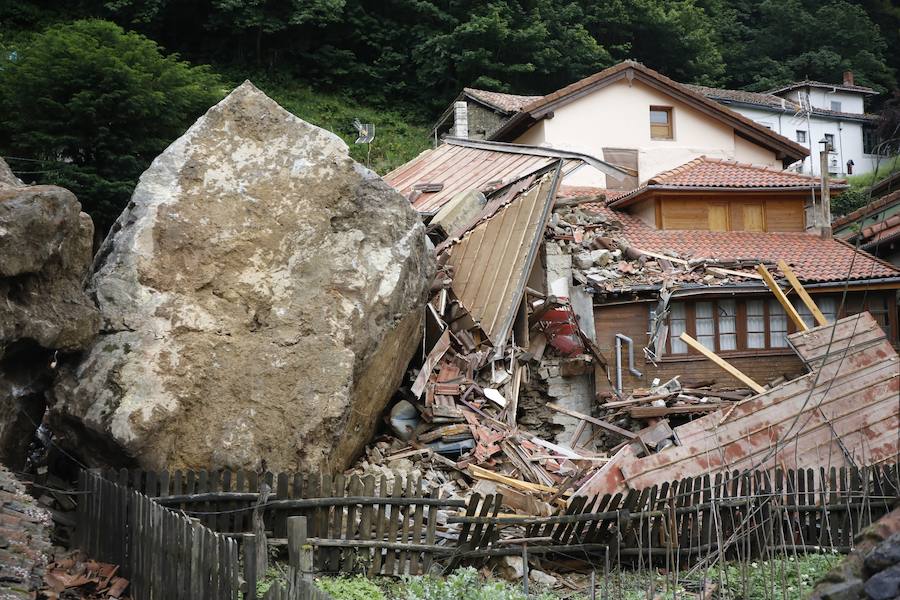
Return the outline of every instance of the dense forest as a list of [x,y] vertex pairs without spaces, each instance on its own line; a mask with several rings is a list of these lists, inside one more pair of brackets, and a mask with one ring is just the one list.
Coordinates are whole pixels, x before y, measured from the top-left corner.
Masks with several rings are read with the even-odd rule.
[[64,3],[37,0],[0,3],[0,154],[33,161],[33,178],[70,184],[105,228],[121,207],[133,182],[151,159],[230,86],[249,76],[286,105],[299,96],[294,109],[311,106],[309,119],[348,136],[351,113],[382,125],[374,167],[383,172],[428,145],[427,127],[464,85],[525,94],[546,93],[626,58],[636,59],[678,81],[761,91],[799,78],[839,81],[843,70],[852,69],[858,83],[883,92],[875,101],[891,110],[900,64],[900,6],[891,0],[491,0],[74,0]]

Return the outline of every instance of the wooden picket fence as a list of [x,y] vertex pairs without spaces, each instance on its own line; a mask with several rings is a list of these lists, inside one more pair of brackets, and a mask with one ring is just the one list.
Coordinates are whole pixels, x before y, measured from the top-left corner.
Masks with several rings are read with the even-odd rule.
[[461,500],[438,499],[436,490],[425,492],[422,479],[407,478],[405,486],[399,476],[390,481],[383,475],[378,482],[374,477],[286,474],[217,471],[151,472],[121,470],[107,472],[106,476],[151,495],[161,504],[197,518],[207,526],[221,533],[241,534],[250,532],[253,509],[262,497],[266,497],[263,516],[266,529],[277,542],[287,543],[288,518],[298,516],[307,517],[309,526],[308,543],[314,547],[316,568],[322,572],[366,572],[371,575],[413,575],[427,572],[436,554],[445,554],[455,547],[438,545],[436,533],[437,511],[441,509],[462,509],[467,505]]
[[[439,557],[446,569],[463,562],[523,552],[560,555],[594,562],[603,554],[619,562],[678,560],[682,565],[716,551],[730,558],[759,557],[777,552],[824,549],[848,552],[858,531],[888,512],[900,497],[900,474],[896,465],[864,468],[759,472],[697,477],[602,497],[572,497],[562,514],[548,517],[501,516],[502,497],[473,494],[468,503],[437,498],[423,490],[422,481],[380,478],[315,475],[212,472],[159,473],[122,471],[106,474],[155,496],[157,502],[200,519],[211,528],[234,535],[249,533],[253,508],[259,502],[267,530],[276,543],[295,544],[288,539],[289,521],[300,516],[306,521],[303,545],[311,548],[313,569],[322,572],[361,572],[392,575],[425,573]],[[456,509],[447,522],[457,533],[445,532],[441,541],[436,536],[436,516],[439,509]]]
[[643,560],[663,561],[677,557],[683,564],[717,551],[734,560],[797,551],[835,550],[848,553],[858,532],[888,512],[900,501],[900,475],[897,465],[844,469],[805,469],[695,477],[622,494],[572,498],[563,514],[550,517],[497,517],[502,498],[472,496],[464,516],[450,517],[449,522],[462,524],[454,563],[467,558],[519,554],[525,544],[531,554],[555,553],[594,562],[597,553],[608,553],[620,562]]
[[145,495],[105,479],[97,473],[82,471],[79,475],[79,499],[76,518],[76,534],[79,545],[91,558],[119,565],[119,574],[129,579],[131,596],[137,600],[241,600],[237,542],[160,506]]

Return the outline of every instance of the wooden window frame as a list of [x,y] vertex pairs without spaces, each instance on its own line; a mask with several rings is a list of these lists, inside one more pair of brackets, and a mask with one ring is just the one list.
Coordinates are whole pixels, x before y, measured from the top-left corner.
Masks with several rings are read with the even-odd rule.
[[648,121],[650,117],[650,113],[655,112],[664,112],[668,115],[667,122],[668,137],[661,137],[655,136],[653,132],[654,126],[661,127],[661,124],[655,124],[651,121],[649,122],[650,126],[650,139],[656,141],[674,141],[674,109],[670,106],[664,106],[652,105],[649,108],[648,117]]

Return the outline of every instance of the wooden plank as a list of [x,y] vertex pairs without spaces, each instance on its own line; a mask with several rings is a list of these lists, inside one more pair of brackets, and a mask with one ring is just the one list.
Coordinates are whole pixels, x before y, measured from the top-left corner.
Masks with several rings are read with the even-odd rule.
[[[406,504],[401,507],[401,522],[399,543],[407,543],[410,529],[410,521],[409,521],[411,506],[410,504]],[[400,575],[408,574],[408,551],[402,550],[399,554],[399,558],[397,570]],[[404,498],[411,499],[413,494],[414,484],[412,476],[408,474]]]
[[806,291],[802,284],[787,263],[782,259],[776,263],[801,300],[812,314],[816,322],[820,326],[829,325],[829,323],[812,298]]
[[[317,508],[316,513],[317,526],[315,533],[317,537],[329,538],[329,510],[326,508]],[[319,495],[321,497],[328,497],[332,492],[332,475],[328,472],[322,473]],[[326,571],[326,562],[327,552],[320,551],[316,553],[316,561],[317,569],[321,571]]]
[[[356,534],[357,526],[356,521],[357,505],[353,504],[348,507],[347,516],[345,540],[352,541],[356,540]],[[344,572],[350,573],[354,572],[355,566],[355,552],[352,548],[344,552],[341,569]],[[350,496],[360,496],[363,492],[363,485],[359,475],[353,475],[350,480],[349,487],[349,492]]]
[[[272,517],[274,537],[283,538],[287,536],[287,515],[284,510],[273,509],[272,510],[273,517]],[[289,488],[289,479],[287,473],[281,472],[277,475],[275,491],[276,491],[276,500],[285,500],[289,498],[288,492]]]
[[[376,527],[375,540],[382,540],[383,538],[386,526],[386,517],[387,505],[381,504],[377,506],[376,523]],[[372,566],[370,572],[370,576],[381,574],[383,566],[383,554],[381,549],[375,549],[373,557]],[[384,497],[389,496],[386,475],[382,475],[379,485],[379,496]]]
[[[399,523],[399,519],[400,505],[392,505],[390,508],[390,515],[388,523],[388,533],[387,542],[392,543],[396,542]],[[396,561],[395,552],[388,549],[384,566],[384,574],[389,575],[395,575]],[[395,471],[394,478],[394,485],[392,495],[395,498],[402,497],[403,493],[402,483],[400,474]]]
[[551,487],[532,483],[504,476],[474,465],[469,465],[468,469],[470,474],[475,478],[484,479],[501,483],[520,490],[538,492],[544,492],[553,494],[557,493],[558,489]]
[[[340,539],[342,535],[343,506],[334,506],[332,509],[332,519],[330,535],[328,537]],[[327,557],[328,570],[334,572],[340,572],[341,556],[341,552],[340,548],[336,548],[328,552]],[[345,477],[342,473],[338,473],[334,478],[332,497],[343,497],[345,494]]]
[[[361,507],[359,530],[359,537],[360,541],[367,541],[371,539],[373,523],[373,506],[368,504]],[[375,481],[373,476],[369,475],[363,478],[363,494],[367,496],[373,496],[375,491]],[[367,549],[361,552],[367,559],[365,563],[371,565],[372,550]],[[375,550],[380,554],[380,549]]]
[[808,330],[807,326],[772,276],[763,264],[757,265],[757,271],[762,277],[767,286],[782,306],[788,316],[794,324],[796,328],[800,333]]
[[766,392],[764,388],[732,365],[708,349],[688,334],[683,332],[680,336],[680,339],[699,352],[718,366],[749,387],[758,394]]
[[[424,541],[425,545],[434,545],[436,537],[436,529],[437,511],[438,509],[436,505],[430,505],[428,513],[425,536]],[[432,553],[425,552],[423,557],[422,570],[423,574],[428,574],[432,563],[433,557]],[[433,489],[431,493],[431,498],[437,499],[438,493],[438,489]]]
[[560,413],[591,423],[609,431],[631,440],[637,438],[637,434],[614,425],[600,419],[571,410],[553,403],[547,403],[546,406]]
[[703,403],[695,405],[690,405],[666,407],[644,406],[627,409],[629,414],[632,418],[650,418],[684,414],[695,414],[712,412],[723,408],[732,406],[734,403],[726,402],[724,403]]
[[[422,527],[424,515],[424,505],[416,502],[411,533],[409,541],[414,544],[422,544]],[[412,575],[416,575],[420,574],[419,552],[414,552],[410,554],[408,574]],[[421,499],[423,495],[423,483],[420,476],[416,483],[414,497],[417,499]]]

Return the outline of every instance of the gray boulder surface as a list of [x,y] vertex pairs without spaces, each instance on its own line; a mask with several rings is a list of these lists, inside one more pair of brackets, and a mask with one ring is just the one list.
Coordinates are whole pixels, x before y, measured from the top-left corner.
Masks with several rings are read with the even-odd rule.
[[272,470],[344,469],[370,438],[417,345],[424,305],[435,268],[422,223],[407,201],[374,174],[349,158],[348,149],[341,139],[290,114],[247,81],[199,119],[154,161],[141,177],[130,202],[97,253],[89,288],[104,318],[101,334],[80,362],[66,366],[55,388],[51,415],[54,431],[79,448],[90,463],[135,462],[145,468],[257,468],[263,459]]
[[97,310],[84,292],[83,285],[91,265],[93,226],[90,217],[81,211],[81,205],[70,191],[56,186],[27,186],[17,179],[4,161],[0,160],[0,293],[4,300],[0,316],[0,461],[18,469],[24,463],[26,449],[44,413],[46,405],[45,393],[52,379],[51,363],[56,352],[76,352],[87,347],[97,332],[100,321]]

